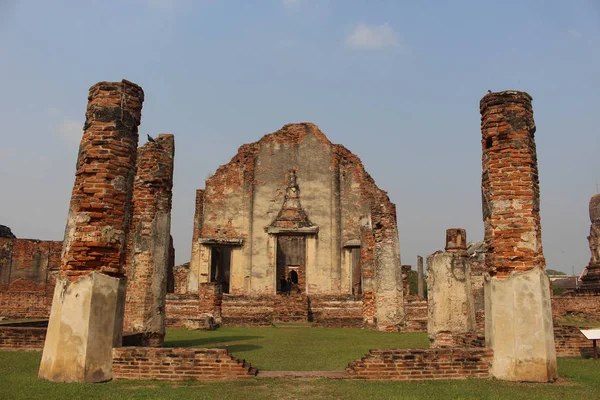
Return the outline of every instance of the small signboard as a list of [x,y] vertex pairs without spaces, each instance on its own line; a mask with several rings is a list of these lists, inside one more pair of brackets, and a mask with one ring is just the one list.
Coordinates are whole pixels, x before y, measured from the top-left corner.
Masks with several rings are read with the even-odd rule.
[[588,339],[593,341],[593,349],[594,359],[598,359],[598,357],[597,340],[600,339],[600,329],[580,329],[581,333]]

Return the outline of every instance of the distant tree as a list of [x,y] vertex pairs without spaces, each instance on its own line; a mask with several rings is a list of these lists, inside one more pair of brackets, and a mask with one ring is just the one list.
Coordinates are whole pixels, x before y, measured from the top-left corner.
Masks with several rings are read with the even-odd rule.
[[[417,271],[410,270],[409,274],[408,281],[410,288],[410,293],[413,295],[418,295],[418,275]],[[424,297],[427,297],[427,284],[424,278]]]
[[552,269],[546,269],[547,274],[550,275],[566,275],[566,273]]

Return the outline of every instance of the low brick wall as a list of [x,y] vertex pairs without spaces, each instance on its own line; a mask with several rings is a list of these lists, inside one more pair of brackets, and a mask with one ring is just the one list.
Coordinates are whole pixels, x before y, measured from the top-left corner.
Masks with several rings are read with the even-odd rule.
[[43,350],[47,328],[45,327],[30,327],[8,326],[0,326],[0,350],[37,351]]
[[234,295],[225,295],[223,298],[221,314],[223,326],[271,326],[274,319],[274,303],[271,296],[256,296]]
[[256,375],[257,370],[243,360],[235,359],[226,349],[170,348],[122,347],[113,349],[113,379],[152,379],[174,381],[179,381],[188,379],[207,380],[229,380],[250,378]]
[[593,357],[593,345],[592,341],[587,339],[580,331],[580,329],[591,329],[591,327],[585,327],[563,326],[558,325],[554,327],[554,334],[556,351],[557,357]]
[[584,295],[580,296],[575,295],[571,296],[554,296],[551,301],[553,318],[557,320],[565,316],[570,315],[581,317],[588,319],[600,320],[600,296],[594,295]]
[[453,348],[451,349],[409,349],[387,350],[371,350],[362,358],[349,364],[346,370],[352,379],[411,381],[477,378],[488,378],[490,365],[493,355],[492,350],[481,348]]
[[310,296],[310,307],[311,319],[317,326],[336,327],[360,327],[364,326],[363,309],[363,305],[362,300],[356,300],[353,296],[343,295],[321,295],[317,296]]

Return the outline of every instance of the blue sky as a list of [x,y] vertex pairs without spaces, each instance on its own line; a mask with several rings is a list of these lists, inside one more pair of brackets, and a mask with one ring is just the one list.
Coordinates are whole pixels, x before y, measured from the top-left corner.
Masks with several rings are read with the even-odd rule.
[[121,1],[0,1],[0,161],[0,224],[9,225],[18,237],[61,240],[63,235],[89,86],[99,81],[128,79],[143,86],[146,96],[140,130],[141,145],[147,134],[174,133],[176,140],[175,186],[172,223],[178,263],[189,261],[195,189],[204,187],[205,178],[231,159],[240,145],[254,141],[290,122],[312,121],[335,143],[342,143],[361,158],[368,171],[397,205],[403,263],[416,265],[417,254],[425,256],[443,247],[446,227],[465,227],[469,240],[483,239],[480,190],[481,160],[479,99],[489,90],[524,89],[533,96],[540,177],[543,242],[548,268],[580,272],[591,258],[586,239],[589,232],[588,202],[600,181],[600,138],[597,117],[600,113],[600,1],[473,1],[437,2],[298,0],[246,1],[125,0]]

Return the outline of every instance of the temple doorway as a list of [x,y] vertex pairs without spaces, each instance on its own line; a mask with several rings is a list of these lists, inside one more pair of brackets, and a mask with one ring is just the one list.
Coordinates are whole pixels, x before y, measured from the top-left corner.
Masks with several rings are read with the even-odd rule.
[[277,238],[277,291],[281,293],[281,286],[280,281],[282,277],[291,280],[292,284],[291,293],[304,293],[306,284],[306,241],[304,235],[279,235]]

